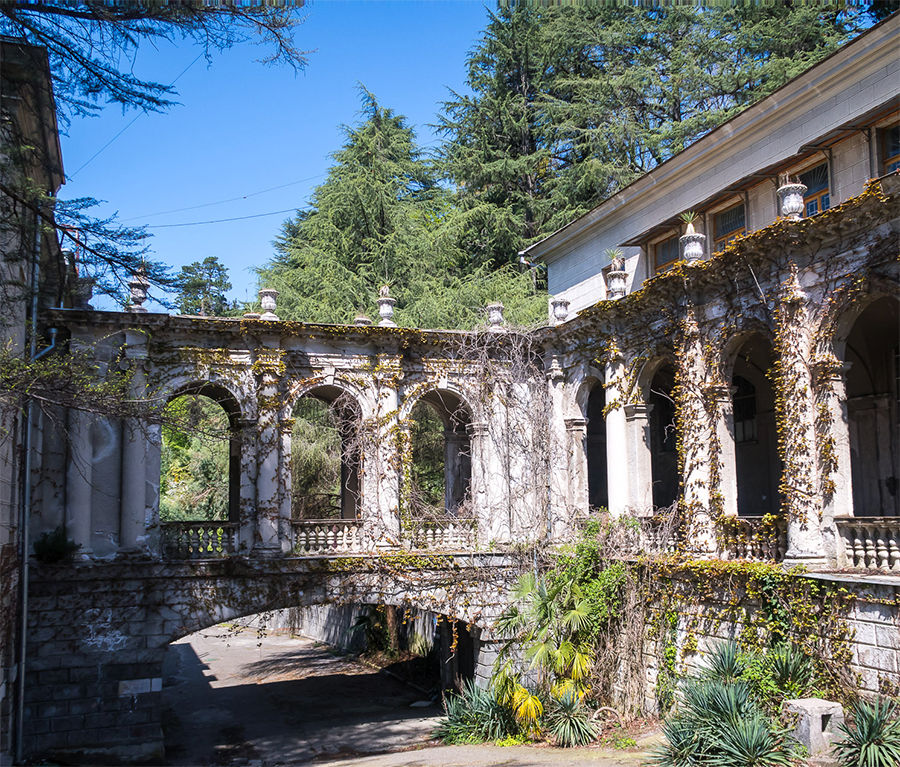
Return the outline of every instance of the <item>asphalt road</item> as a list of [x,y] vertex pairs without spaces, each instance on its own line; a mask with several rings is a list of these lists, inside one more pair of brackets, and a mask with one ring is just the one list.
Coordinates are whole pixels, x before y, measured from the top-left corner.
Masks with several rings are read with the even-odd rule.
[[197,767],[207,765],[266,767],[277,765],[323,764],[332,767],[490,767],[504,765],[599,765],[611,767],[640,764],[645,755],[593,749],[566,750],[536,747],[454,746],[426,746],[440,712],[439,706],[412,706],[424,702],[422,693],[364,665],[333,653],[309,640],[271,634],[259,641],[254,630],[232,633],[219,627],[183,639],[171,645],[164,672],[166,764],[181,767]]

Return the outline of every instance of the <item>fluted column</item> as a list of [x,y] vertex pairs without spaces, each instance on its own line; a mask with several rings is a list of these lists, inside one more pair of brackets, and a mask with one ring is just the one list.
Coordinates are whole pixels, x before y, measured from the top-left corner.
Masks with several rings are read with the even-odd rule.
[[776,316],[777,358],[775,384],[780,445],[783,461],[782,490],[788,534],[788,549],[784,562],[792,564],[823,565],[826,561],[825,545],[821,527],[821,501],[815,428],[817,411],[810,365],[812,340],[809,328],[814,327],[808,306],[808,298],[800,286],[796,268],[792,264],[792,273],[782,286]]
[[[120,524],[119,546],[123,551],[139,551],[147,548],[146,528],[148,511],[147,496],[147,467],[148,437],[146,425],[135,419],[125,419],[122,430],[122,467]],[[147,359],[146,335],[136,331],[126,331],[125,358],[132,371],[131,390],[133,399],[138,400],[145,398],[147,383],[146,377]]]
[[630,505],[628,476],[635,469],[629,465],[629,452],[627,442],[628,426],[624,402],[625,395],[624,361],[616,357],[606,365],[605,378],[606,401],[608,408],[606,418],[606,455],[608,486],[608,506],[610,514],[614,517],[622,516]]

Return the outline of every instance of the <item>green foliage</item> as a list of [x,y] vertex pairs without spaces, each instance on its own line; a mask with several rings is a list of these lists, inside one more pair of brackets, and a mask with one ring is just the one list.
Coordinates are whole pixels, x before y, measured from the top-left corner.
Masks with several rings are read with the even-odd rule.
[[580,746],[584,746],[596,739],[598,732],[598,728],[590,718],[590,713],[583,704],[581,699],[574,690],[569,689],[558,696],[551,697],[546,716],[546,726],[556,743],[564,748]]
[[38,561],[46,564],[63,563],[71,562],[82,546],[74,541],[69,539],[63,527],[59,526],[51,532],[43,532],[33,545],[34,556]]
[[177,303],[180,314],[188,315],[225,316],[229,306],[225,293],[233,287],[228,278],[227,268],[214,256],[209,256],[201,262],[196,262],[182,267],[178,276],[178,294]]
[[662,728],[667,741],[655,750],[652,763],[661,767],[686,767],[690,765],[713,765],[717,767],[777,767],[791,765],[794,757],[793,746],[786,740],[786,733],[776,728],[759,707],[749,685],[741,680],[726,682],[715,679],[688,679],[682,687],[680,704],[677,713],[666,721]]
[[716,646],[709,658],[709,667],[703,675],[707,678],[715,679],[725,682],[731,682],[743,677],[747,669],[747,658],[741,654],[740,649],[735,642],[724,642]]
[[460,694],[450,692],[445,700],[446,717],[440,722],[434,733],[434,737],[451,744],[475,743],[489,741],[502,741],[508,738],[518,738],[521,734],[520,729],[509,709],[499,704],[490,690],[478,687],[472,680],[464,681]]
[[424,402],[418,402],[411,414],[412,423],[410,432],[412,456],[412,475],[414,502],[425,506],[428,510],[442,514],[445,506],[444,445],[444,424],[433,408]]
[[862,702],[854,703],[852,709],[853,725],[842,725],[839,728],[844,736],[833,745],[842,767],[896,767],[900,762],[900,706],[895,702],[888,699],[879,699],[872,703]]
[[170,400],[164,411],[167,422],[163,424],[160,489],[160,521],[224,521],[228,519],[229,501],[229,420],[221,406],[208,397],[197,395],[184,395]]

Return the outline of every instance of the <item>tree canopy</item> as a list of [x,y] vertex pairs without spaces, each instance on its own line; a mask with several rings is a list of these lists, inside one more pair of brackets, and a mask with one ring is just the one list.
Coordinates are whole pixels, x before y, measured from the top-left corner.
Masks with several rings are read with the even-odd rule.
[[214,256],[208,256],[201,262],[196,262],[182,267],[178,276],[178,294],[177,305],[181,314],[191,315],[224,316],[230,307],[226,294],[232,287],[228,277],[227,268]]

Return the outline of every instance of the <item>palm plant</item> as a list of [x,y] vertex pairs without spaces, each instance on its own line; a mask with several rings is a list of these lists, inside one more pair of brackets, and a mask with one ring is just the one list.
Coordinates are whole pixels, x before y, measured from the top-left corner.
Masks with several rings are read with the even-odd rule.
[[834,743],[834,749],[837,754],[842,767],[896,767],[900,762],[900,706],[888,699],[878,699],[874,703],[858,702],[852,706],[853,726],[839,725],[839,729],[845,736]]

